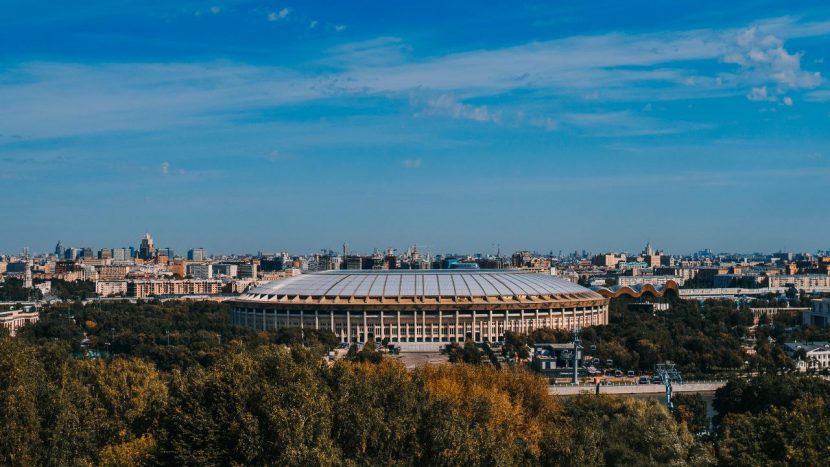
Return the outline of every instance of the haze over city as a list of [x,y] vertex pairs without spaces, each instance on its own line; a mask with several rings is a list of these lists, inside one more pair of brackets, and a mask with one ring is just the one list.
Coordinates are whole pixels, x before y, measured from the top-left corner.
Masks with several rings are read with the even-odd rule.
[[6,1],[0,25],[0,179],[4,188],[0,211],[5,228],[0,229],[0,252],[50,251],[56,242],[99,247],[129,245],[145,231],[179,251],[199,244],[215,252],[306,251],[338,247],[345,241],[360,251],[419,243],[434,251],[492,252],[496,243],[506,250],[637,250],[646,239],[668,251],[813,251],[830,248],[828,129],[830,9],[811,2],[673,2],[672,6],[654,9],[653,2],[477,3],[461,2],[371,3],[219,1],[215,2],[165,2],[148,9],[145,2],[38,2]]

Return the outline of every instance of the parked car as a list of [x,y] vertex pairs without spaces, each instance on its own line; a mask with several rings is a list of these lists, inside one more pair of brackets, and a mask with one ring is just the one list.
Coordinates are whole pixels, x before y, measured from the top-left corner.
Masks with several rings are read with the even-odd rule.
[[633,370],[629,370],[628,372],[627,370],[627,376],[629,377],[633,377],[635,376],[635,372]]
[[614,372],[614,376],[617,377],[622,377],[623,375],[622,371],[620,370],[615,370]]
[[650,379],[646,376],[643,376],[639,378],[639,384],[651,384],[651,383]]

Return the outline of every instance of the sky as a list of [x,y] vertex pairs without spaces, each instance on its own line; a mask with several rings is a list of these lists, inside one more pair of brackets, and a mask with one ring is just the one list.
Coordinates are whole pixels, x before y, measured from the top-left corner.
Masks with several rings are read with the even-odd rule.
[[722,251],[830,250],[830,5],[798,1],[542,1],[538,2],[400,1],[73,1],[0,0],[0,252],[51,251],[59,239],[66,246],[115,247],[136,245],[148,230],[160,246],[183,250],[200,245],[212,253],[287,251],[297,254],[348,245],[357,252],[416,244],[431,252],[560,251],[639,251],[646,242],[669,252]]

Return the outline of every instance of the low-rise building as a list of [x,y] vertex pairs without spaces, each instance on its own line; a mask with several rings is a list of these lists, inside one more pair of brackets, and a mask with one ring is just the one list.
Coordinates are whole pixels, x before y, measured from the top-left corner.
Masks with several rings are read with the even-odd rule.
[[0,325],[8,331],[11,336],[15,335],[18,329],[27,324],[37,322],[39,319],[39,312],[35,309],[29,309],[27,310],[18,310],[0,311]]
[[788,342],[783,345],[784,351],[795,361],[797,369],[803,372],[809,370],[821,370],[830,368],[830,342],[825,341],[817,342],[796,342]]

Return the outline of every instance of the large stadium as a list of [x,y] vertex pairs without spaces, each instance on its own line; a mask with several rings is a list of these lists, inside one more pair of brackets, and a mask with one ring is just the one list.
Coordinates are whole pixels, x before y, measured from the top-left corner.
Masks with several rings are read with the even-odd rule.
[[581,286],[550,275],[499,270],[349,270],[307,274],[259,285],[232,301],[234,323],[262,330],[296,327],[330,330],[344,343],[362,343],[370,340],[394,342],[405,350],[433,350],[449,343],[463,341],[469,337],[478,342],[501,342],[506,331],[525,333],[541,328],[571,328],[607,324],[608,300],[599,294]]

